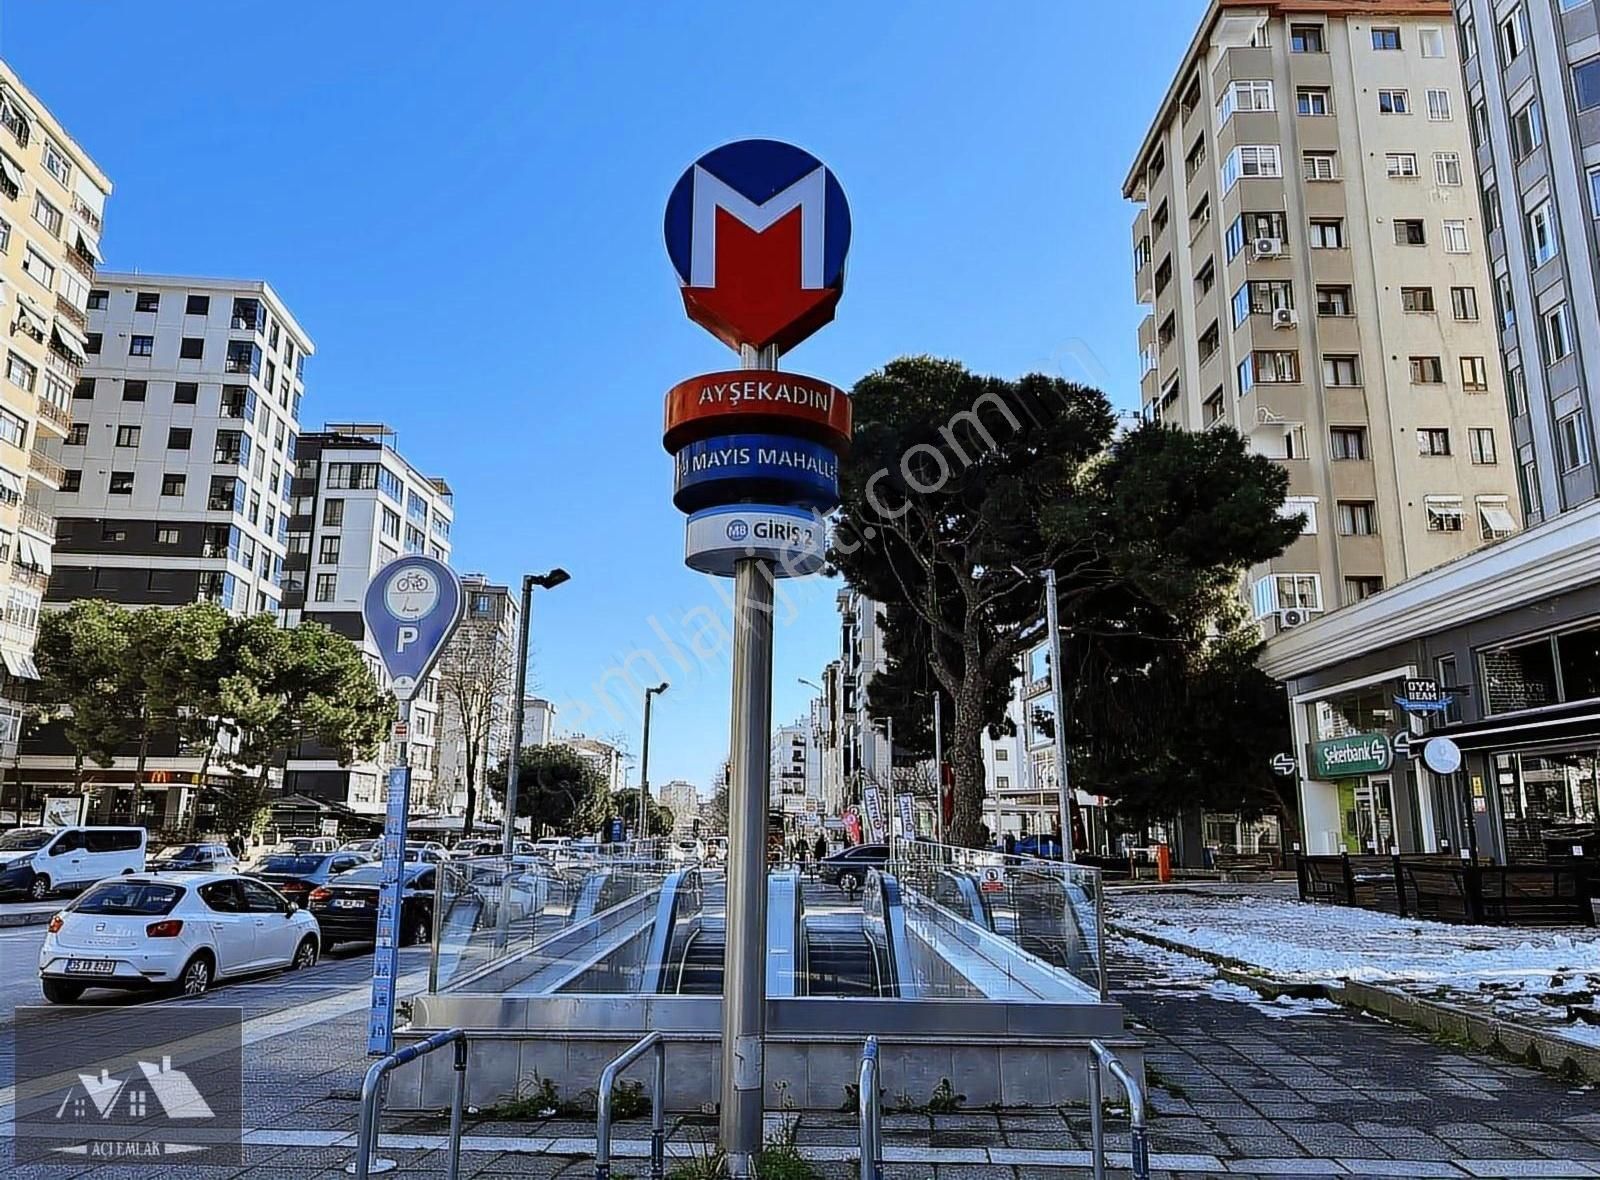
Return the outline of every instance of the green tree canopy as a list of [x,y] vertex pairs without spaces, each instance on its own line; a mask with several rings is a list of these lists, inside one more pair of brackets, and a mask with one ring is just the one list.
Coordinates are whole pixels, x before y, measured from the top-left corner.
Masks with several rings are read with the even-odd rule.
[[[555,834],[576,836],[595,833],[612,812],[604,778],[594,763],[570,747],[562,745],[524,747],[519,760],[517,814],[530,819],[532,832],[537,835],[547,830]],[[508,765],[503,762],[488,773],[488,790],[504,809]]]

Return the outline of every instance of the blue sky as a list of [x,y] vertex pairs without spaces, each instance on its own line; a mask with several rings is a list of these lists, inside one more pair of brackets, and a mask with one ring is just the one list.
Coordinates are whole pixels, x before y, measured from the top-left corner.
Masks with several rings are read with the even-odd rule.
[[[455,565],[513,583],[522,571],[566,566],[574,581],[535,602],[533,683],[587,731],[623,734],[637,751],[639,708],[616,669],[674,682],[654,713],[651,783],[682,776],[705,788],[727,749],[727,660],[701,658],[729,613],[721,589],[682,566],[682,519],[670,504],[671,464],[660,445],[662,395],[678,379],[731,364],[731,353],[685,319],[661,239],[661,211],[673,181],[694,157],[731,138],[788,138],[821,156],[839,176],[852,206],[855,236],[838,320],[786,357],[783,366],[846,385],[898,354],[932,352],[1007,376],[1038,369],[1102,384],[1120,406],[1137,404],[1136,322],[1122,176],[1204,7],[1198,0],[1091,9],[1055,1],[1016,5],[428,3],[391,0],[276,4],[11,2],[4,10],[0,52],[114,180],[103,245],[111,268],[268,279],[316,340],[302,422],[384,419],[415,466],[448,479],[456,491]],[[776,631],[775,722],[801,715],[810,694],[795,678],[813,677],[838,650],[833,582],[790,585]]]

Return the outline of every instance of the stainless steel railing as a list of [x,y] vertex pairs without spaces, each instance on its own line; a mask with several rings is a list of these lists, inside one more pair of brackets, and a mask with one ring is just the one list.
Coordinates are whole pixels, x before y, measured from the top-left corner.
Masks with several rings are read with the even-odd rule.
[[370,1172],[382,1173],[397,1168],[395,1160],[372,1158],[377,1149],[381,1124],[381,1107],[387,1073],[448,1044],[454,1044],[455,1082],[451,1113],[450,1141],[447,1173],[449,1180],[458,1180],[467,1076],[467,1036],[460,1028],[452,1028],[405,1047],[373,1063],[365,1075],[361,1088],[356,1159],[344,1169],[360,1180],[366,1180]]
[[1105,1180],[1106,1161],[1101,1070],[1109,1073],[1121,1083],[1128,1097],[1130,1113],[1130,1173],[1133,1180],[1150,1180],[1146,1100],[1142,1086],[1123,1065],[1118,1057],[1096,1038],[1089,1042],[1087,1071],[1092,1140],[1093,1172],[1095,1180]]
[[613,1110],[613,1090],[620,1072],[648,1051],[654,1051],[651,1094],[652,1100],[652,1125],[650,1147],[650,1180],[665,1180],[665,1041],[661,1033],[652,1031],[607,1065],[600,1076],[596,1097],[597,1117],[595,1169],[596,1180],[611,1180],[611,1145]]
[[858,1069],[859,1161],[859,1180],[883,1180],[882,1113],[881,1105],[878,1040],[874,1037],[868,1037],[863,1047]]

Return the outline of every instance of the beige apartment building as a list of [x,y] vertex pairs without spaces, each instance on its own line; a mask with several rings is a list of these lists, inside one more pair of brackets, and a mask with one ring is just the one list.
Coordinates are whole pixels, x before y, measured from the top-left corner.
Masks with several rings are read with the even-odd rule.
[[1140,327],[1143,413],[1190,430],[1228,423],[1290,474],[1290,512],[1306,514],[1305,532],[1280,558],[1248,575],[1254,611],[1270,635],[1363,598],[1519,530],[1521,515],[1457,41],[1449,3],[1438,0],[1263,4],[1213,0],[1123,185],[1125,197],[1140,204],[1133,228],[1136,295],[1151,311]]
[[[40,440],[64,441],[70,427],[73,391],[85,361],[86,304],[99,254],[98,242],[110,181],[4,62],[0,60],[0,297],[4,318],[5,381],[0,381],[0,604],[0,767],[14,768],[22,702],[37,671],[31,658],[57,529],[48,503],[64,477],[63,466],[46,454]],[[0,792],[0,828],[19,822],[17,797]]]

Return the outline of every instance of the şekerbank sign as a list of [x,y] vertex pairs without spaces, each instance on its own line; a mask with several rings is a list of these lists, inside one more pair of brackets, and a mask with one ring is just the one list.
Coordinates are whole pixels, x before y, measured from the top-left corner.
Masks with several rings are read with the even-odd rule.
[[1392,763],[1393,751],[1390,739],[1382,733],[1361,733],[1316,742],[1311,744],[1312,777],[1321,780],[1333,780],[1383,772],[1389,769]]

